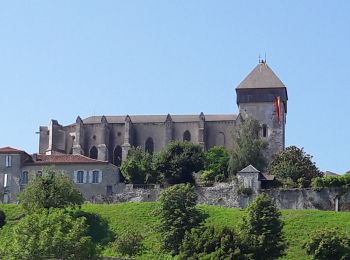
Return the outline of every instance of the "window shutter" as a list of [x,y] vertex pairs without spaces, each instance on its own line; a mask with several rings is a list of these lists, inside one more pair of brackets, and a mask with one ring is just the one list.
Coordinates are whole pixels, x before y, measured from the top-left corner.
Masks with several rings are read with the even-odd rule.
[[77,171],[74,171],[74,182],[77,183]]
[[99,183],[102,183],[102,171],[99,171],[98,180]]
[[89,171],[89,183],[92,183],[93,179],[93,171],[91,171],[93,170]]
[[88,174],[85,170],[83,173],[83,183],[87,183],[87,176]]
[[4,185],[2,186],[7,187],[8,185],[7,186],[8,183],[8,174],[4,174]]

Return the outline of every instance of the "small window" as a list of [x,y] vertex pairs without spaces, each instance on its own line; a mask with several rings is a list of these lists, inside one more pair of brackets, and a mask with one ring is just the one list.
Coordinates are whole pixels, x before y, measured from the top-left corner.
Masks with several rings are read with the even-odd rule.
[[28,173],[29,172],[25,171],[23,173],[22,171],[21,182],[22,185],[27,185],[28,183]]
[[77,174],[77,183],[84,183],[84,171],[78,171]]
[[95,170],[92,172],[92,183],[99,183],[99,171]]
[[263,137],[267,137],[267,125],[264,124],[262,127],[262,135]]
[[154,143],[152,138],[150,137],[146,140],[145,145],[145,152],[147,152],[151,154],[153,154],[154,150]]
[[10,155],[6,155],[6,167],[12,167],[12,156]]
[[42,171],[37,171],[36,177],[37,176],[38,177],[42,177]]

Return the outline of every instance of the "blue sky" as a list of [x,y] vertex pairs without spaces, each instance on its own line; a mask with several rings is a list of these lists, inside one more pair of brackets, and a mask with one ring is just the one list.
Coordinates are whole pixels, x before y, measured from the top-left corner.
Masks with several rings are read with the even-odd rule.
[[38,152],[38,137],[35,133],[41,125],[47,125],[51,119],[56,119],[62,124],[74,123],[78,114],[83,118],[93,115],[160,114],[198,114],[237,113],[235,88],[240,82],[257,64],[259,55],[267,55],[267,62],[287,87],[289,96],[286,145],[297,145],[313,156],[318,167],[322,170],[329,170],[341,173],[350,170],[349,149],[350,110],[349,106],[350,86],[350,1],[272,1],[129,1],[0,1],[0,74],[1,104],[0,147],[9,145],[31,152]]

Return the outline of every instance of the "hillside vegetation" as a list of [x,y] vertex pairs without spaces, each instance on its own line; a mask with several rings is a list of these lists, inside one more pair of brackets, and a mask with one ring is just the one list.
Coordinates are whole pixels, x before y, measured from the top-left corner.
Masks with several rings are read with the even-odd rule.
[[[99,214],[108,221],[111,230],[120,235],[128,229],[132,229],[141,233],[145,237],[142,255],[137,259],[173,259],[168,255],[160,253],[160,242],[161,236],[157,231],[157,227],[159,220],[154,213],[158,204],[153,202],[147,203],[126,203],[110,205],[104,204],[86,204],[81,208],[85,211]],[[337,228],[350,235],[350,212],[335,212],[312,210],[282,210],[283,221],[285,222],[284,230],[289,244],[288,255],[283,259],[309,259],[305,251],[302,247],[310,232],[319,228],[332,227]],[[205,205],[200,205],[198,208],[208,214],[207,225],[213,225],[217,227],[237,227],[241,222],[245,210],[239,209],[234,209]],[[16,224],[17,219],[21,214],[19,205],[6,205],[2,204],[0,207],[6,213],[8,225],[7,223],[1,232],[11,232],[11,228]],[[111,246],[106,246],[101,253],[105,256],[116,256],[116,254]]]

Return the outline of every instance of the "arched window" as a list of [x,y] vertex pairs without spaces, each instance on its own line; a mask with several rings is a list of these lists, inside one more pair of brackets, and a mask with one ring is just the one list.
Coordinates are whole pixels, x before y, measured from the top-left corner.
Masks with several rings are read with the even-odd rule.
[[114,165],[119,166],[121,165],[122,159],[122,150],[121,145],[120,147],[119,145],[115,147],[113,155],[113,161]]
[[191,141],[191,133],[187,130],[186,130],[183,135],[183,141]]
[[22,172],[21,179],[21,184],[24,185],[28,184],[28,173],[29,172],[26,171]]
[[150,137],[146,140],[145,145],[145,151],[152,154],[154,151],[154,143],[152,138]]
[[94,145],[90,150],[90,158],[95,159],[99,158],[98,157],[98,151],[96,147]]
[[225,146],[225,137],[224,133],[220,132],[219,132],[216,137],[215,144],[217,146]]
[[262,137],[267,137],[267,126],[265,123],[262,127]]

